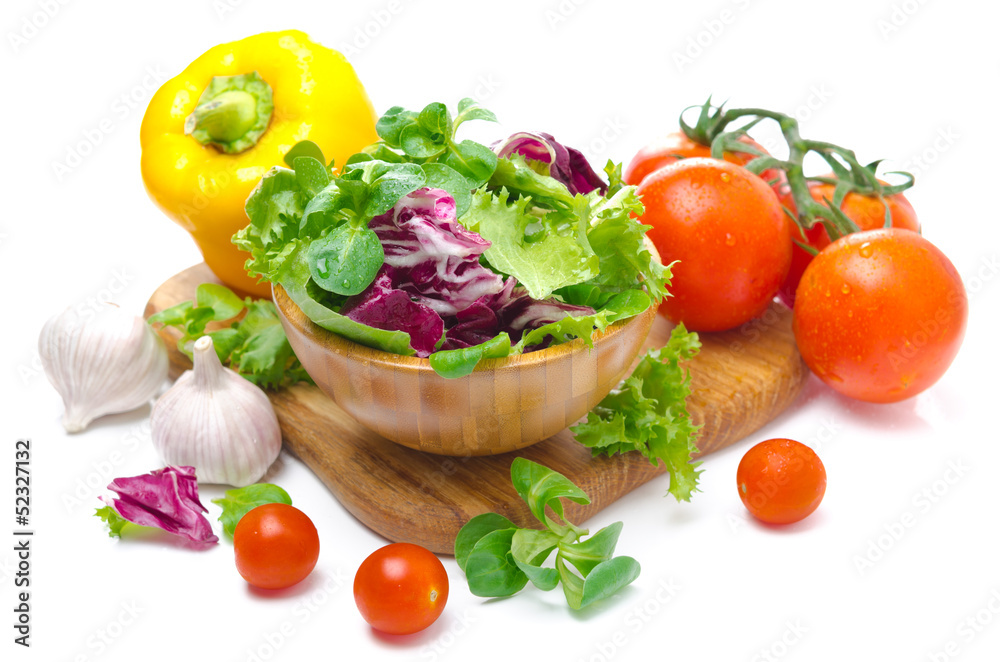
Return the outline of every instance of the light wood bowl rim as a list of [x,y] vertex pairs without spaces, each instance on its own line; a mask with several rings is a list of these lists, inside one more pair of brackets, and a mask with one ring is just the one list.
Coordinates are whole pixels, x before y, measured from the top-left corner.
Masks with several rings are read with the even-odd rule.
[[[407,371],[435,373],[428,359],[396,354],[358,343],[320,326],[307,317],[290,298],[280,284],[272,284],[272,297],[281,315],[299,332],[311,337],[326,349],[359,361],[365,361],[383,367]],[[578,338],[571,341],[528,353],[480,361],[475,368],[476,372],[513,368],[551,361],[563,355],[590,349],[584,339]],[[652,303],[647,310],[636,316],[614,322],[603,331],[595,332],[592,338],[594,350],[599,343],[606,342],[619,334],[631,330],[632,325],[646,326],[643,341],[650,331],[657,314],[657,306]],[[302,365],[307,368],[305,360]]]

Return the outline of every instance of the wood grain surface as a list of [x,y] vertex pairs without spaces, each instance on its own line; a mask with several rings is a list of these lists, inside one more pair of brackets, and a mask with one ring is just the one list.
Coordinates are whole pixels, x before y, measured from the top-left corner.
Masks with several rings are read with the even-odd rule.
[[[360,521],[389,540],[413,542],[438,553],[453,554],[453,541],[460,527],[473,516],[485,512],[499,512],[521,526],[532,526],[532,516],[510,484],[509,467],[515,456],[522,456],[561,472],[587,492],[593,502],[588,507],[566,502],[566,517],[580,524],[630,491],[665,472],[635,453],[612,458],[594,457],[565,430],[544,441],[515,452],[500,455],[447,457],[414,450],[380,437],[348,415],[314,385],[299,385],[269,393],[281,425],[285,445],[323,481],[340,503]],[[776,302],[760,317],[732,331],[701,335],[703,347],[698,356],[687,364],[692,376],[692,393],[687,404],[695,423],[703,425],[698,444],[702,455],[735,443],[767,423],[796,399],[809,372],[797,351],[791,329],[791,312]],[[219,282],[202,263],[181,272],[158,288],[147,303],[146,316],[193,297],[196,286],[204,282]],[[160,333],[169,341],[172,378],[191,366],[189,360],[175,348],[177,335],[166,329]],[[658,316],[644,347],[662,346],[670,334],[670,324]]]

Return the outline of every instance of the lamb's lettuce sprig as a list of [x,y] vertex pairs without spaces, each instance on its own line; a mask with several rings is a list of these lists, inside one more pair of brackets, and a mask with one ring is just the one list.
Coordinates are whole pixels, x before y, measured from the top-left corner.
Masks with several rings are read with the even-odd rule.
[[[474,517],[460,530],[455,543],[455,559],[465,574],[472,594],[482,597],[505,597],[518,592],[530,582],[537,588],[549,592],[561,583],[568,605],[575,610],[582,609],[615,593],[635,580],[640,572],[640,564],[629,556],[613,556],[622,528],[622,522],[616,522],[592,534],[564,519],[563,498],[579,504],[590,504],[590,497],[563,475],[535,462],[520,457],[511,462],[512,485],[544,529],[521,528],[500,514],[488,513]],[[544,565],[554,550],[555,556],[552,566]]]

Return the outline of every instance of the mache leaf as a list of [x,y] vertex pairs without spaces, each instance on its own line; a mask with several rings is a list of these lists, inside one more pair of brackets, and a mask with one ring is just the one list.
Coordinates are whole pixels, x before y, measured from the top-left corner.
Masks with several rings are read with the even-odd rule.
[[550,508],[558,517],[563,518],[563,508],[560,499],[565,498],[580,504],[589,504],[590,500],[586,493],[561,474],[549,468],[521,457],[513,459],[511,467],[511,480],[516,491],[527,504],[536,519],[550,529],[561,525],[553,521],[546,513],[546,507]]
[[516,529],[494,530],[481,538],[476,544],[466,560],[465,570],[470,592],[481,597],[502,597],[511,595],[521,590],[528,583],[528,577],[514,562],[511,552],[512,539]]

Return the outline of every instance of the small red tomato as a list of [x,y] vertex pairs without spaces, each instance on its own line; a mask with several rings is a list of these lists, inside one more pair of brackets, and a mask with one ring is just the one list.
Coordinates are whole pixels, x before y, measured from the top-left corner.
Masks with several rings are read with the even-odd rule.
[[241,576],[251,585],[265,589],[279,589],[291,586],[301,581],[310,574],[317,562],[319,553],[319,539],[317,531],[310,518],[297,508],[283,503],[271,503],[256,507],[241,518],[234,531],[233,542],[236,566]]
[[761,442],[751,448],[742,458],[737,471],[737,481],[740,498],[752,515],[761,521],[772,524],[788,524],[802,520],[816,510],[824,496],[827,480],[824,465],[814,451],[806,445],[790,439],[777,438]]
[[382,632],[399,635],[415,633],[426,628],[436,621],[445,607],[449,591],[448,576],[442,563],[432,552],[418,545],[407,543],[392,543],[373,552],[359,567],[354,582],[354,597],[361,615],[373,628]]
[[864,401],[885,403],[899,401],[920,393],[936,382],[952,363],[962,343],[968,318],[968,300],[961,278],[948,258],[924,237],[906,229],[888,228],[851,234],[838,239],[818,254],[806,268],[796,293],[793,329],[798,348],[807,365],[822,381],[844,395]]
[[640,220],[651,227],[647,235],[655,246],[664,264],[677,263],[672,269],[671,296],[665,299],[659,310],[673,322],[683,322],[691,331],[720,331],[736,327],[763,313],[771,302],[787,273],[791,259],[791,244],[786,216],[774,191],[761,179],[744,168],[719,160],[695,157],[682,160],[662,168],[645,177],[638,190],[646,208]]

